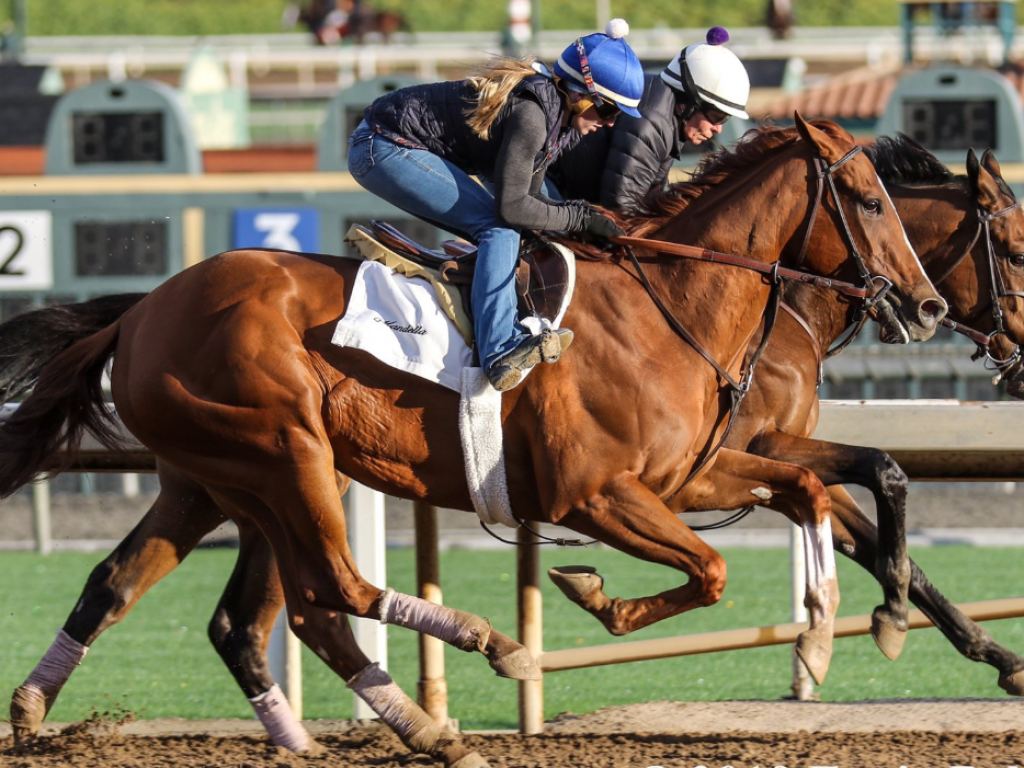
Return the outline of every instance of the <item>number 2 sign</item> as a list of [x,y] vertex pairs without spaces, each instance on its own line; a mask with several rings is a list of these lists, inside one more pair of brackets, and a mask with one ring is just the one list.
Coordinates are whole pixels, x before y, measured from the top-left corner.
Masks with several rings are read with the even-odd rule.
[[0,211],[0,291],[33,290],[47,290],[53,287],[52,214],[48,211]]

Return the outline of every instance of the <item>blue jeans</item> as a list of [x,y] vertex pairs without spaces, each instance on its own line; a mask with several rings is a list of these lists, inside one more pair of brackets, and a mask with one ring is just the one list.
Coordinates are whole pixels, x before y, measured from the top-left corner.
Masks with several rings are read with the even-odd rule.
[[499,358],[510,351],[529,334],[519,325],[514,276],[520,240],[519,231],[502,225],[498,218],[493,195],[455,165],[428,151],[403,147],[374,132],[363,121],[349,139],[348,169],[363,187],[402,210],[467,238],[479,246],[472,288],[472,307],[478,356],[485,371]]

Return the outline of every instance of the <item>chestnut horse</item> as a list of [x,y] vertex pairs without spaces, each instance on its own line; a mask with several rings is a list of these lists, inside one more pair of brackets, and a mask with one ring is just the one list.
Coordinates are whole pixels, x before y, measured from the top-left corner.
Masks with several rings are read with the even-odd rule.
[[[808,544],[810,628],[798,640],[798,652],[819,679],[828,670],[838,589],[831,551],[828,493],[814,475],[804,468],[730,450],[710,451],[724,433],[738,379],[745,387],[744,356],[783,268],[798,264],[825,284],[859,278],[890,335],[917,341],[931,337],[946,308],[923,271],[873,167],[849,134],[829,121],[807,124],[797,116],[795,128],[756,130],[731,154],[716,155],[690,183],[675,186],[659,217],[623,222],[630,234],[671,243],[692,243],[717,255],[744,252],[749,268],[699,263],[647,248],[631,263],[592,248],[578,266],[576,296],[564,322],[576,331],[576,344],[557,366],[544,366],[502,398],[503,443],[513,512],[524,521],[557,523],[640,558],[686,573],[687,583],[653,596],[611,601],[600,613],[609,630],[621,635],[719,599],[725,583],[725,562],[675,515],[685,510],[679,490],[696,467],[696,479],[717,466],[749,480],[734,502],[767,492],[774,507],[801,521]],[[126,427],[160,459],[172,486],[165,503],[189,505],[202,494],[246,530],[257,530],[273,547],[291,626],[297,635],[378,712],[410,748],[461,768],[485,763],[455,735],[442,731],[354,644],[347,616],[378,619],[436,636],[464,650],[483,652],[499,675],[528,680],[538,672],[527,651],[477,617],[369,584],[359,575],[348,548],[335,471],[383,492],[455,509],[472,509],[462,465],[455,393],[387,367],[360,351],[330,345],[334,326],[344,309],[359,264],[349,260],[279,251],[245,250],[220,254],[171,278],[102,329],[62,351],[41,371],[34,390],[0,432],[0,495],[8,495],[51,465],[62,444],[75,445],[85,429],[116,446],[100,384],[110,355],[113,401]],[[48,679],[52,688],[23,685],[11,709],[40,719],[63,680]],[[188,550],[165,539],[148,551],[175,562]],[[66,632],[60,655],[84,654],[85,644]],[[166,516],[157,528],[188,526]]]

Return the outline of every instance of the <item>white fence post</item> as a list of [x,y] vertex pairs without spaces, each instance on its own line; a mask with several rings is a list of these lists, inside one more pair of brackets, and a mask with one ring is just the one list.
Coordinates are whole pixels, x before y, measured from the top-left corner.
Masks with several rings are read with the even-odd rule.
[[48,555],[52,553],[51,500],[49,480],[44,479],[32,484],[33,531],[35,540],[36,550],[39,554]]
[[301,660],[301,643],[288,626],[287,610],[281,610],[274,625],[267,652],[271,674],[283,691],[297,718],[301,720],[303,716],[302,667]]
[[[790,531],[791,589],[791,618],[793,622],[808,622],[808,611],[804,603],[806,591],[806,560],[804,540],[801,527],[791,523]],[[811,700],[814,696],[813,684],[808,669],[793,649],[793,673],[792,690],[794,698],[801,701]]]
[[[350,545],[359,571],[369,582],[382,587],[386,585],[384,497],[379,493],[353,482],[345,498]],[[272,675],[282,688],[298,718],[302,718],[303,707],[302,694],[301,643],[288,628],[286,611],[282,611],[276,622],[268,648],[268,655]],[[380,622],[352,619],[355,638],[360,647],[370,660],[379,662],[382,668],[387,668],[387,647],[386,628]],[[378,716],[356,695],[354,715],[358,719],[370,719]]]
[[[357,567],[364,578],[371,583],[382,588],[387,585],[386,569],[384,496],[353,481],[346,496],[346,519],[349,529],[349,541]],[[383,669],[387,669],[387,640],[386,627],[377,621],[353,619],[353,629],[357,643],[372,662],[377,661]],[[378,717],[363,700],[356,695],[354,712],[357,719],[368,719]]]

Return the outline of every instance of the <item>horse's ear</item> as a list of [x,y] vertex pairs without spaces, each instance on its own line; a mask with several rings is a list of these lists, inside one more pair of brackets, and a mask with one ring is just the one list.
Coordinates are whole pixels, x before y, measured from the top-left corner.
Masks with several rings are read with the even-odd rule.
[[803,119],[799,112],[794,111],[794,121],[798,132],[803,139],[816,147],[823,158],[831,164],[837,161],[843,154],[832,138],[823,131]]
[[1001,168],[993,153],[992,149],[986,149],[981,159],[981,164],[989,173],[998,178],[1002,178]]
[[[998,206],[999,196],[999,189],[994,177],[985,163],[979,161],[973,148],[968,150],[966,165],[968,180],[971,191],[980,207],[987,209],[993,209]],[[982,159],[987,158],[991,151],[987,151]]]

